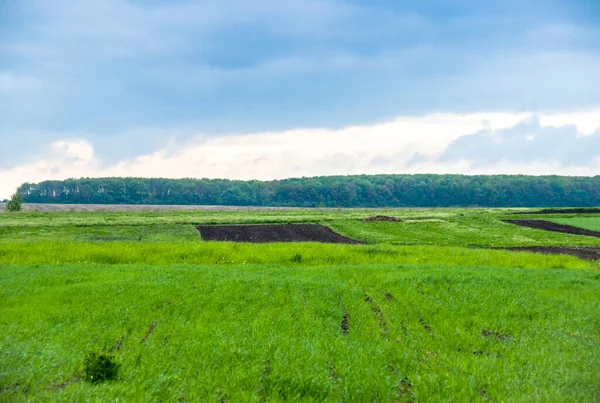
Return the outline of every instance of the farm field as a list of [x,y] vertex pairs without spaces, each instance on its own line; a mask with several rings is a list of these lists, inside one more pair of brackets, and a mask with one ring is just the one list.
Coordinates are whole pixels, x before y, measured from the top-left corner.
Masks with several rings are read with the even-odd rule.
[[[528,228],[502,221],[510,219],[561,220],[598,220],[600,215],[518,214],[528,211],[500,209],[256,209],[164,210],[134,211],[80,211],[0,213],[0,401],[31,400],[262,401],[597,401],[600,397],[600,266],[594,258],[510,250],[504,248],[553,248],[597,251],[600,247],[600,238]],[[247,243],[202,241],[197,226],[226,224],[319,224],[361,244],[336,244],[308,242]],[[85,359],[91,353],[106,354],[120,366],[115,380],[97,383],[85,381]],[[380,215],[399,221],[364,219]]]

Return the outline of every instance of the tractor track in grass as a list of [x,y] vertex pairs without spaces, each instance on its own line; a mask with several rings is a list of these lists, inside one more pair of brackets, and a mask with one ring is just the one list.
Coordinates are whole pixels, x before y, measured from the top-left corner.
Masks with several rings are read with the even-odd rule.
[[370,305],[371,307],[372,312],[376,315],[378,323],[379,326],[382,332],[383,336],[387,336],[388,334],[388,330],[387,323],[380,308],[379,307],[373,300],[369,295],[365,295],[364,301]]

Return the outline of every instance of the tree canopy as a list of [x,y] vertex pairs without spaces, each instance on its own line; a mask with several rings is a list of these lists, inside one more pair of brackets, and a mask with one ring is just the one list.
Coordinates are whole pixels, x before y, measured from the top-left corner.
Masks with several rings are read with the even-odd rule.
[[211,179],[180,179],[117,177],[109,178],[85,178],[35,183],[25,183],[17,189],[25,202],[37,203],[158,204],[260,206],[327,207],[468,207],[473,206],[492,207],[584,207],[600,205],[600,176],[588,177],[501,175],[447,175],[420,174],[416,175],[368,175],[297,178],[270,181]]

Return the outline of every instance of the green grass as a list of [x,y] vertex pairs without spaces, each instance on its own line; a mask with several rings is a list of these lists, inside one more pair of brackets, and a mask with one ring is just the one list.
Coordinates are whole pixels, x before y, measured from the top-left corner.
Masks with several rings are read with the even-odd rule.
[[[510,216],[513,210],[501,209],[419,209],[365,210],[343,209],[321,210],[300,209],[279,211],[179,211],[157,212],[124,212],[36,213],[0,214],[0,243],[49,240],[72,241],[100,241],[112,239],[119,241],[164,242],[174,243],[198,240],[199,235],[194,226],[202,224],[277,223],[321,223],[344,235],[374,244],[464,246],[509,246],[600,245],[599,238],[562,234],[522,227],[502,222],[504,218],[522,218],[527,216]],[[377,214],[399,217],[405,222],[362,222],[363,218]]]
[[[524,228],[502,222],[513,210],[499,209],[295,210],[273,211],[68,212],[0,214],[0,401],[9,401],[391,401],[600,401],[600,274],[598,263],[560,255],[547,255],[491,249],[495,247],[542,245],[600,245],[600,239]],[[368,245],[338,245],[311,243],[244,244],[201,241],[196,224],[322,223],[346,236],[365,241]],[[82,380],[86,357],[112,355],[119,369],[117,380],[94,384]],[[591,224],[599,217],[557,216],[531,217]],[[365,216],[386,215],[402,218],[402,222],[362,222]],[[341,331],[345,320],[350,332]]]
[[93,264],[145,264],[160,265],[176,263],[199,264],[286,264],[295,262],[311,266],[344,264],[355,265],[371,263],[403,263],[442,264],[448,266],[478,265],[493,266],[541,268],[580,268],[598,266],[594,263],[582,261],[574,257],[563,255],[547,255],[524,252],[437,246],[418,246],[400,247],[389,245],[340,245],[308,243],[239,244],[227,242],[144,243],[123,241],[103,242],[19,242],[0,244],[0,264],[57,264],[72,263],[88,265]]
[[[24,399],[74,401],[91,399],[135,401],[183,400],[271,401],[282,400],[315,401],[597,401],[600,391],[600,276],[597,270],[546,270],[468,267],[378,265],[313,268],[285,266],[121,266],[43,265],[39,266],[0,266],[0,363],[0,400]],[[96,386],[78,379],[88,352],[111,352],[121,366],[118,379]],[[348,334],[340,330],[344,313],[348,314]]]
[[599,215],[594,217],[581,217],[559,218],[554,218],[550,221],[560,224],[573,226],[589,230],[596,231],[600,232],[600,219]]

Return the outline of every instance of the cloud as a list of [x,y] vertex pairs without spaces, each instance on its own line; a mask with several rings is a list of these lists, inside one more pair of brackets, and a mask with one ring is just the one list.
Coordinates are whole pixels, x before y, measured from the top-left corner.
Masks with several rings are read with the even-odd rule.
[[[494,174],[501,173],[593,175],[600,174],[600,108],[563,114],[535,115],[528,113],[429,114],[421,116],[404,116],[379,124],[355,126],[338,129],[302,129],[244,134],[200,135],[188,136],[151,152],[140,151],[135,157],[108,163],[97,153],[92,143],[82,138],[70,138],[54,142],[49,154],[41,156],[35,161],[0,170],[0,197],[7,197],[20,183],[88,176],[194,177],[198,178],[275,179],[304,176],[394,173],[437,173]],[[569,122],[557,127],[545,122]]]
[[527,164],[533,162],[552,163],[565,167],[588,167],[600,157],[600,125],[594,134],[584,135],[578,131],[576,125],[558,126],[542,126],[538,117],[531,117],[510,128],[497,130],[493,129],[486,129],[471,135],[463,136],[455,140],[446,148],[437,160],[442,162],[466,160],[471,161],[474,168],[483,167],[501,163],[514,164]]
[[582,2],[547,2],[463,1],[454,4],[453,13],[447,13],[446,1],[362,2],[346,0],[247,0],[150,2],[137,0],[75,1],[26,0],[4,4],[0,19],[0,98],[0,138],[5,146],[0,149],[0,170],[45,151],[53,142],[66,138],[85,138],[105,165],[165,147],[175,133],[178,141],[191,141],[201,133],[224,135],[231,133],[282,132],[294,128],[340,128],[390,120],[399,115],[423,115],[442,111],[457,114],[491,110],[508,112],[533,111],[544,113],[584,109],[597,104],[600,84],[595,78],[600,67],[600,31]]

